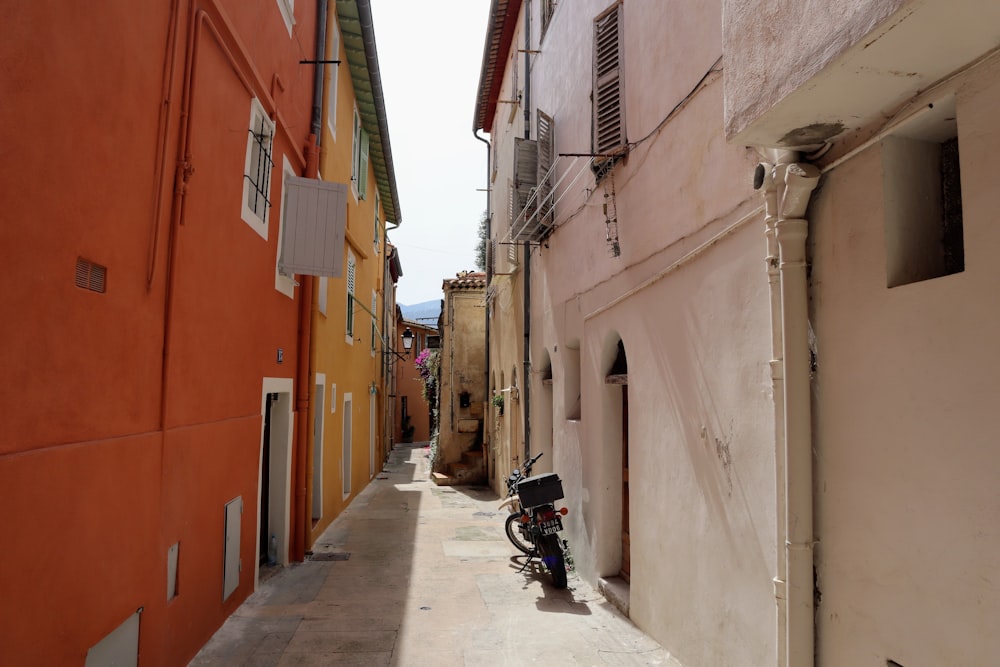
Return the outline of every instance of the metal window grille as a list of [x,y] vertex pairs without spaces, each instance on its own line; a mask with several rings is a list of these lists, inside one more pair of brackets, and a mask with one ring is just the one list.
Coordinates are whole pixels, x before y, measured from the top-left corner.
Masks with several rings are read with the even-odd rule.
[[349,253],[348,258],[347,283],[347,303],[346,324],[347,330],[346,332],[348,336],[353,336],[354,324],[354,303],[355,281],[355,270],[356,268],[354,255]]
[[271,204],[269,197],[271,171],[274,163],[272,157],[273,130],[263,114],[255,114],[253,125],[249,130],[250,152],[251,156],[248,171],[245,176],[249,184],[247,191],[247,207],[265,223],[267,222],[267,212]]

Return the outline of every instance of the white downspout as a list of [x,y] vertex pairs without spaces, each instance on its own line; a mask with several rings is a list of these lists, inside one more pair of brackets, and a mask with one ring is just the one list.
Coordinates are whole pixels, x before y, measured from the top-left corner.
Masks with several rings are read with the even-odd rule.
[[[793,162],[797,154],[784,151],[775,155],[769,184],[771,192],[765,189],[765,204],[778,204],[767,211],[768,223],[773,219],[773,241],[769,238],[769,273],[775,244],[777,246],[779,295],[777,302],[772,288],[772,327],[780,321],[777,332],[772,335],[772,343],[780,346],[781,356],[772,363],[775,391],[783,386],[781,407],[776,393],[775,416],[784,422],[776,422],[776,455],[776,477],[780,480],[776,494],[779,511],[779,540],[783,529],[785,542],[778,555],[778,575],[775,584],[780,624],[784,606],[784,642],[780,643],[778,664],[782,667],[811,667],[814,663],[813,513],[810,360],[808,336],[808,301],[805,247],[809,224],[803,217],[821,172],[814,165]],[[774,313],[775,304],[780,311],[780,320]]]
[[765,206],[766,268],[768,279],[771,322],[771,344],[772,358],[770,362],[774,414],[775,496],[776,523],[775,544],[776,561],[773,581],[776,604],[776,637],[777,667],[786,667],[787,663],[785,650],[787,613],[786,597],[785,518],[785,474],[784,387],[782,351],[781,302],[779,267],[779,253],[776,232],[776,223],[778,218],[777,199],[777,184],[774,179],[773,164],[763,163],[758,166],[754,188],[763,189]]

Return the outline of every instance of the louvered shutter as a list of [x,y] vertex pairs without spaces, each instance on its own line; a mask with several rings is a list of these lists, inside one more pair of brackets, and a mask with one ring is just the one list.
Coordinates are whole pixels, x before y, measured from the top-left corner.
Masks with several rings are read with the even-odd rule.
[[[540,110],[537,110],[537,172],[538,204],[539,208],[538,219],[540,224],[548,227],[553,224],[553,195],[552,188],[553,176],[551,172],[555,159],[554,140],[554,122],[552,118]],[[538,232],[545,231],[539,228]]]
[[514,215],[515,219],[523,211],[528,204],[537,182],[538,172],[538,163],[537,146],[535,141],[521,138],[515,138],[514,171],[515,208]]
[[368,179],[369,147],[369,135],[367,131],[361,128],[361,141],[359,161],[358,186],[359,199],[365,199],[367,191]]
[[595,20],[594,43],[593,124],[594,128],[593,149],[596,154],[613,154],[626,144],[624,105],[624,79],[622,71],[623,12],[620,2],[610,8]]
[[373,354],[376,350],[376,345],[377,327],[374,313],[377,313],[377,293],[372,289],[371,310],[372,315],[371,322],[371,351]]

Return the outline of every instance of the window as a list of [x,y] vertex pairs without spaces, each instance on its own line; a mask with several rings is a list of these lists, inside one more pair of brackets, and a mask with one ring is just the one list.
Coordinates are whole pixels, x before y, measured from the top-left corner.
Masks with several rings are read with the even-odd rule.
[[508,124],[512,124],[517,116],[517,110],[520,105],[521,95],[519,88],[519,78],[518,67],[520,51],[514,48],[511,58],[511,74],[510,113],[508,119]]
[[374,289],[372,290],[371,309],[371,354],[374,358],[376,352],[377,328],[376,320],[374,314],[377,310],[377,295]]
[[251,114],[246,153],[244,176],[242,219],[267,240],[267,215],[270,204],[270,183],[273,164],[272,152],[274,129],[274,125],[258,101],[254,99],[251,104]]
[[352,464],[351,462],[353,431],[352,426],[352,393],[345,393],[344,398],[342,453],[342,486],[343,496],[345,499],[350,495],[351,489]]
[[358,198],[362,200],[366,198],[368,179],[369,141],[369,134],[362,126],[360,116],[355,108],[354,115],[354,136],[353,147],[352,180],[355,186],[355,192]]
[[374,208],[375,212],[374,219],[374,227],[373,248],[376,255],[380,253],[381,240],[380,209],[380,202],[378,193],[376,191],[374,201]]
[[541,30],[540,39],[544,38],[557,4],[557,0],[541,0],[540,5]]
[[295,218],[294,214],[289,215],[289,201],[291,189],[290,182],[296,180],[290,163],[286,156],[283,160],[283,165],[281,189],[281,205],[278,223],[278,240],[275,267],[275,289],[289,298],[294,298],[294,292],[295,282],[293,278],[295,270],[285,262],[284,251],[286,242],[294,246],[294,241],[288,239],[288,223],[289,217]]
[[593,152],[597,157],[594,163],[605,173],[627,146],[625,127],[623,59],[623,12],[620,0],[596,18],[594,22],[593,110]]
[[517,200],[513,179],[508,179],[507,185],[508,203],[507,207],[508,223],[508,228],[512,227],[518,212],[516,200]]
[[427,347],[431,349],[436,349],[440,348],[440,335],[428,335],[426,339]]
[[322,373],[316,373],[316,378],[314,390],[315,403],[313,449],[312,506],[311,517],[314,523],[321,519],[323,514],[323,502],[324,456],[325,398],[326,376]]
[[906,126],[882,142],[887,287],[895,287],[964,272],[963,214],[958,142],[954,98],[934,103],[934,111],[923,116],[918,123]]
[[[327,99],[327,123],[335,141],[336,139],[336,118],[339,74],[339,65],[335,63],[327,64],[330,75],[328,80]],[[332,60],[339,60],[340,32],[336,17],[333,17],[332,36],[330,41],[331,47],[328,58]]]
[[356,262],[353,252],[348,249],[347,284],[347,301],[346,324],[346,334],[348,343],[353,344],[354,322],[354,302],[355,284]]
[[327,315],[328,289],[328,285],[329,279],[325,276],[320,276],[318,282],[318,310],[323,316]]
[[278,5],[279,10],[286,26],[286,27],[291,38],[293,27],[295,25],[294,14],[294,0],[276,0]]

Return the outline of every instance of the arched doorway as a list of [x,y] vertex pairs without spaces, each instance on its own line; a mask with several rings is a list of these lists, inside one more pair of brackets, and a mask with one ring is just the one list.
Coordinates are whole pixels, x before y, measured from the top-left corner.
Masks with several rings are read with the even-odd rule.
[[605,383],[611,388],[620,388],[621,455],[621,561],[619,575],[626,583],[630,582],[631,569],[630,528],[629,456],[628,373],[627,359],[623,342],[619,339],[617,343],[617,351],[609,371],[605,378]]

